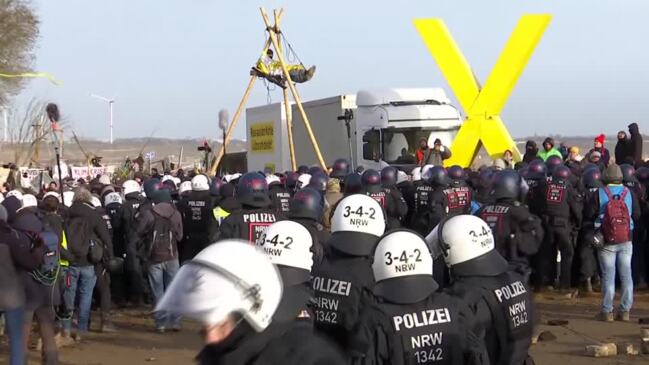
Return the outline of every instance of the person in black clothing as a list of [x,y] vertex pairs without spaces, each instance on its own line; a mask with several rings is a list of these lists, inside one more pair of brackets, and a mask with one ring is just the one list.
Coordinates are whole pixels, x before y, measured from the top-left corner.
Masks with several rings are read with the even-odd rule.
[[448,208],[449,208],[448,215],[450,217],[463,214],[470,214],[474,193],[473,189],[466,183],[467,177],[463,168],[455,164],[448,169],[448,175],[450,183],[448,188],[443,191],[447,197],[449,203]]
[[629,163],[637,167],[641,166],[643,162],[643,138],[639,131],[638,123],[631,123],[628,127],[630,134],[630,143],[629,154],[632,158],[632,161],[629,161]]
[[484,333],[484,329],[475,321],[473,312],[464,302],[443,292],[437,292],[438,284],[433,277],[433,259],[422,237],[413,232],[405,230],[396,230],[384,235],[376,246],[372,268],[375,281],[374,293],[378,301],[363,312],[358,331],[362,333],[358,338],[368,338],[366,356],[359,362],[363,364],[416,364],[427,363],[464,365],[469,364],[489,364],[483,337],[479,338],[474,332]]
[[77,341],[88,331],[92,294],[97,279],[94,266],[100,262],[101,258],[94,257],[92,245],[104,248],[103,253],[108,258],[112,257],[112,244],[110,235],[104,220],[92,205],[92,196],[89,191],[84,188],[76,188],[73,203],[68,212],[69,216],[66,224],[67,250],[61,250],[62,257],[69,261],[70,265],[64,273],[68,285],[64,289],[65,308],[69,311],[67,318],[62,321],[64,337],[69,337],[71,329],[71,319],[77,300],[79,304],[78,309],[79,320],[78,322]]
[[331,237],[325,246],[325,258],[319,267],[314,269],[312,283],[315,294],[315,328],[340,346],[352,362],[363,357],[368,338],[359,338],[354,330],[358,322],[360,315],[373,300],[371,294],[374,284],[371,268],[372,253],[376,243],[385,230],[385,220],[383,211],[377,201],[363,194],[355,194],[342,199],[335,210],[332,219],[332,232]]
[[617,135],[617,142],[615,146],[615,162],[619,165],[627,163],[631,163],[631,159],[633,159],[633,156],[631,142],[627,137],[627,133],[623,131],[619,131]]
[[570,183],[570,169],[562,165],[555,168],[551,179],[546,185],[543,194],[545,201],[542,211],[543,224],[546,230],[545,239],[540,249],[537,269],[538,279],[537,286],[553,285],[556,272],[556,252],[559,251],[561,255],[561,263],[559,275],[559,287],[565,294],[570,296],[574,294],[571,290],[572,279],[571,274],[575,245],[572,232],[580,229],[583,212],[583,197],[573,187]]
[[369,169],[364,171],[361,177],[363,186],[363,193],[375,199],[386,213],[387,222],[387,229],[399,228],[401,225],[401,221],[407,213],[407,204],[403,198],[396,189],[394,190],[383,187],[381,173],[373,169]]
[[280,274],[267,257],[256,248],[235,240],[225,240],[209,246],[182,267],[178,274],[178,280],[174,281],[155,311],[173,312],[198,320],[203,326],[204,346],[197,358],[199,365],[241,364],[246,365],[260,364],[275,365],[321,365],[344,364],[344,359],[337,349],[314,333],[311,323],[305,318],[279,320],[275,317],[282,298],[282,282]]
[[504,170],[495,175],[490,192],[492,203],[483,205],[476,214],[488,224],[493,233],[495,250],[508,261],[511,266],[528,277],[530,273],[530,258],[536,254],[543,239],[543,230],[539,219],[530,213],[529,209],[520,202],[526,194],[525,184],[519,174],[512,170]]
[[209,192],[210,186],[206,175],[197,175],[192,180],[192,192],[184,199],[179,202],[178,207],[183,219],[183,228],[184,236],[179,247],[180,253],[180,262],[182,263],[192,258],[199,252],[212,242],[219,227],[213,214],[213,197],[211,197]]
[[126,281],[128,295],[128,299],[134,306],[140,306],[144,304],[148,285],[145,280],[142,262],[138,254],[137,242],[131,239],[131,234],[136,230],[136,217],[140,207],[145,201],[141,194],[141,186],[134,180],[127,180],[122,185],[122,192],[124,196],[123,203],[117,214],[118,225],[121,229],[122,235],[121,239],[124,243],[125,265],[125,273],[128,278]]
[[636,172],[633,166],[629,164],[620,165],[623,177],[623,185],[627,187],[631,193],[633,200],[639,202],[640,219],[635,222],[633,233],[633,239],[632,271],[634,286],[636,288],[647,288],[647,264],[645,261],[646,253],[646,249],[645,245],[647,232],[646,227],[642,222],[648,222],[642,218],[647,218],[649,211],[649,204],[647,200],[647,194],[644,186],[640,183],[636,177]]
[[538,150],[538,148],[536,142],[530,140],[526,142],[525,151],[523,158],[523,162],[530,163],[537,158]]
[[434,255],[443,256],[453,278],[453,283],[448,292],[458,297],[473,310],[478,324],[473,331],[480,337],[485,339],[490,364],[522,365],[534,363],[528,353],[534,329],[535,312],[532,293],[526,284],[523,275],[508,268],[508,262],[495,250],[494,239],[490,227],[478,217],[466,215],[460,215],[443,222],[425,238]]
[[[223,220],[232,213],[237,212],[241,210],[241,206],[239,202],[236,198],[236,190],[235,186],[231,183],[227,183],[221,187],[220,192],[221,199],[219,201],[218,205],[214,207],[213,214],[220,228]],[[218,240],[220,233],[220,229],[215,237],[214,241]]]
[[266,179],[268,186],[269,192],[269,196],[271,200],[271,205],[277,214],[284,215],[288,213],[289,207],[289,199],[291,198],[291,194],[282,185],[279,177],[275,175],[268,175]]
[[[113,324],[111,318],[111,305],[112,301],[111,288],[111,273],[108,269],[108,260],[103,260],[95,265],[95,272],[97,279],[95,287],[95,293],[99,296],[100,316],[100,332],[116,332],[117,330]],[[110,250],[113,254],[107,255],[107,259],[113,256],[114,252],[114,248],[112,244],[112,239],[114,236],[114,231],[111,218],[107,210],[101,204],[98,197],[94,196],[92,202],[95,209],[102,218],[111,239],[111,245],[105,247],[105,250]]]
[[323,214],[323,207],[320,193],[311,188],[307,187],[295,193],[289,203],[289,208],[288,217],[291,221],[299,223],[307,229],[311,235],[313,243],[310,250],[313,252],[313,267],[316,268],[321,263],[324,256],[324,247],[330,236],[320,222]]
[[237,184],[237,198],[243,208],[239,211],[230,213],[222,222],[220,229],[220,239],[224,239],[233,238],[242,239],[251,243],[256,242],[268,226],[279,220],[277,215],[270,205],[271,203],[268,194],[268,188],[265,177],[259,173],[254,172],[244,174],[239,180]]
[[[401,228],[405,222],[409,222],[405,219],[408,217],[409,206],[400,189],[397,188],[397,181],[400,170],[391,166],[387,166],[381,170],[381,183],[384,190],[394,203],[397,212],[388,213],[388,217],[392,215],[398,216],[398,220],[391,219],[389,218],[388,227],[390,229]],[[413,201],[414,199],[414,193],[413,195]]]
[[412,220],[412,217],[415,211],[415,188],[414,184],[410,181],[407,174],[403,171],[399,170],[397,173],[396,187],[400,192],[407,205],[408,209],[408,213],[403,219],[403,225],[409,227]]
[[423,183],[416,186],[416,211],[413,215],[413,220],[411,224],[412,229],[423,235],[431,231],[448,213],[449,202],[447,196],[443,191],[448,188],[450,181],[446,169],[440,166],[435,166],[430,168],[424,167],[422,170],[422,179]]

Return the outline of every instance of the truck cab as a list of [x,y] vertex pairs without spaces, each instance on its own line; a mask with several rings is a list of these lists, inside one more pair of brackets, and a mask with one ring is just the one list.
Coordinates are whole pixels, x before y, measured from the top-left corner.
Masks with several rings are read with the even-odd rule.
[[384,162],[408,172],[418,164],[416,154],[422,140],[426,141],[430,149],[438,137],[448,148],[464,120],[441,88],[395,88],[376,90],[362,90],[357,93],[355,117],[357,165],[361,165],[366,168],[380,169]]

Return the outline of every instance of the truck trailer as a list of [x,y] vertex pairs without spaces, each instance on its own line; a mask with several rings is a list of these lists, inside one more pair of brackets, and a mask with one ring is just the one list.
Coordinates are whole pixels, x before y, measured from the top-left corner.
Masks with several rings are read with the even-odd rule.
[[[422,139],[426,140],[431,147],[438,137],[444,145],[449,146],[463,121],[462,117],[441,88],[394,88],[396,89],[362,90],[355,95],[341,95],[305,102],[303,106],[325,161],[330,164],[337,158],[347,158],[355,168],[360,166],[377,169],[386,163],[408,171],[416,165],[416,151]],[[281,172],[291,170],[284,103],[276,103],[246,109],[248,152],[248,166],[250,170]],[[296,160],[298,165],[314,165],[318,162],[300,114],[294,104],[291,109]]]

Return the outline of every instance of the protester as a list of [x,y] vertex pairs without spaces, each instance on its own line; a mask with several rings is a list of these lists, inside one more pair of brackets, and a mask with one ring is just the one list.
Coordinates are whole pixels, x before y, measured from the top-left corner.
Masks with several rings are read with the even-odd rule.
[[599,153],[599,159],[604,167],[608,166],[610,161],[610,154],[608,150],[604,147],[605,139],[606,138],[604,134],[599,134],[594,140],[594,146],[589,152],[586,156],[586,159],[592,162],[591,159],[591,155],[595,153],[595,152]]
[[639,167],[643,162],[643,138],[639,131],[638,123],[631,123],[628,128],[630,135],[630,141],[629,156],[632,158],[627,162],[637,167]]
[[629,163],[631,158],[633,158],[632,151],[631,141],[627,137],[626,131],[619,131],[617,135],[617,142],[615,148],[615,163],[619,165],[626,163]]
[[549,137],[544,140],[542,145],[543,149],[538,151],[537,156],[545,162],[552,156],[558,156],[563,161],[563,157],[560,151],[554,147],[555,143],[553,139]]
[[528,163],[532,162],[533,160],[537,158],[537,155],[539,151],[536,142],[530,140],[526,142],[525,148],[525,152],[523,158],[523,162]]

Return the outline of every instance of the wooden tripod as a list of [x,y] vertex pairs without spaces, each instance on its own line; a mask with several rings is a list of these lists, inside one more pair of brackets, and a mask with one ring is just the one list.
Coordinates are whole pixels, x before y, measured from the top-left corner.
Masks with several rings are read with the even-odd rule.
[[[262,7],[260,11],[268,32],[269,36],[265,43],[262,55],[272,45],[281,67],[288,89],[283,90],[284,103],[286,118],[291,164],[293,170],[297,170],[297,165],[293,140],[292,122],[291,107],[289,101],[289,90],[302,117],[304,124],[317,158],[322,168],[326,170],[326,164],[322,155],[317,141],[311,127],[307,116],[302,105],[301,99],[289,73],[280,42],[280,21],[283,14],[283,9],[276,9],[273,11],[274,17],[274,24],[272,25],[265,9]],[[256,81],[257,75],[251,75],[250,80],[236,111],[228,127],[224,140],[217,156],[213,159],[210,173],[215,176],[217,167],[223,157],[225,148],[227,144],[230,140],[235,127],[248,100],[251,91]]]

